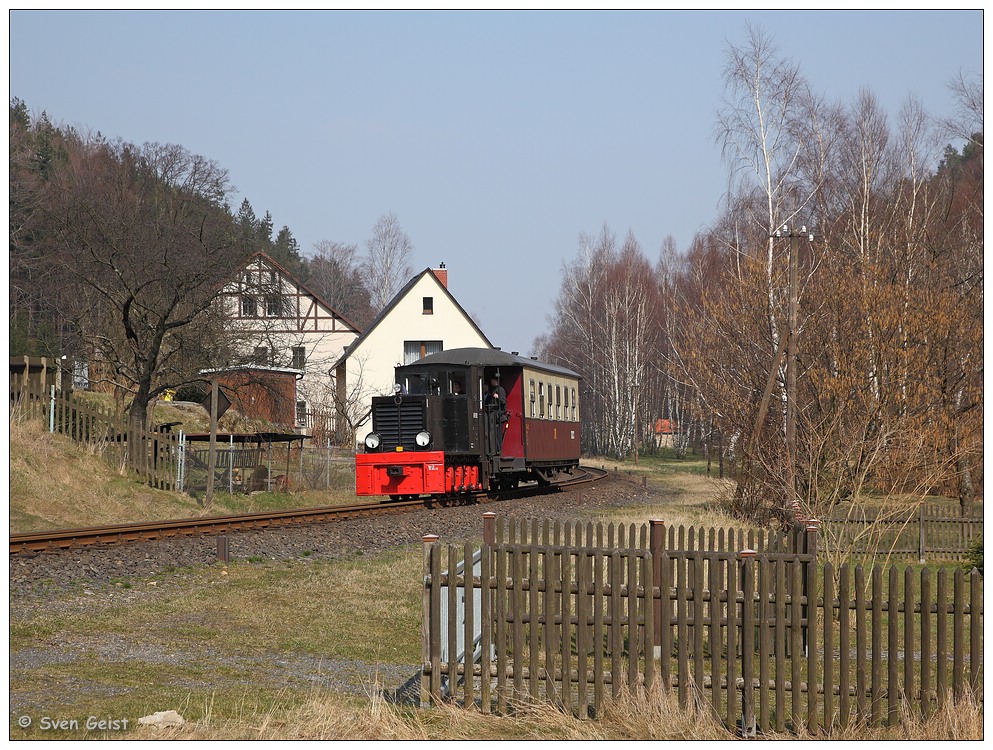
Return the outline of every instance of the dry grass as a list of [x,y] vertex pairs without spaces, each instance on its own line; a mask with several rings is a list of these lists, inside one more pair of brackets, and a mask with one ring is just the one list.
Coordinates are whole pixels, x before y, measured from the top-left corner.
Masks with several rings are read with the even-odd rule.
[[250,495],[218,493],[211,508],[205,511],[191,495],[157,490],[135,480],[122,468],[116,469],[106,462],[94,447],[73,443],[68,437],[49,433],[38,419],[15,419],[9,421],[10,477],[9,532],[20,532],[130,522],[339,504],[356,501],[351,486],[334,490],[314,490],[292,494],[254,493]]
[[10,427],[10,531],[24,531],[148,519],[157,519],[197,514],[199,509],[193,498],[153,489],[128,478],[124,472],[114,470],[92,449],[72,443],[68,437],[47,433],[38,420],[12,421]]
[[604,511],[596,516],[597,520],[618,523],[646,523],[651,519],[662,519],[668,527],[688,526],[727,527],[742,527],[740,520],[734,520],[722,510],[719,501],[729,485],[729,481],[708,477],[700,469],[703,462],[689,462],[685,467],[674,461],[658,462],[643,462],[637,466],[599,458],[583,459],[590,466],[603,467],[631,481],[636,488],[647,482],[647,487],[661,497],[658,501],[626,509]]
[[[245,740],[295,739],[300,740],[548,740],[581,741],[623,740],[728,741],[736,738],[710,715],[694,707],[680,709],[672,694],[626,695],[606,705],[603,716],[596,720],[579,720],[547,704],[523,704],[507,716],[487,715],[447,704],[424,710],[401,708],[387,703],[373,688],[366,700],[349,699],[335,694],[315,694],[300,705],[290,706],[277,702],[264,711],[231,720],[214,720],[208,700],[198,718],[181,728],[160,731],[144,728],[130,736],[136,739]],[[911,717],[897,727],[869,727],[860,724],[824,735],[769,734],[762,738],[773,740],[978,740],[983,738],[983,712],[969,702],[950,707],[926,721]]]

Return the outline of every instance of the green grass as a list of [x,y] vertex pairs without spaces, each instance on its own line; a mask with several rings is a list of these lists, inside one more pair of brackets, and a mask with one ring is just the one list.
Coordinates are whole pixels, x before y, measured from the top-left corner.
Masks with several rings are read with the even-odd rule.
[[[378,665],[417,665],[420,661],[420,549],[413,549],[339,561],[247,563],[179,570],[150,581],[138,581],[124,594],[99,591],[93,596],[65,595],[66,606],[56,605],[26,616],[11,615],[9,636],[12,698],[48,696],[38,709],[69,717],[96,714],[134,719],[157,710],[180,709],[190,695],[211,696],[213,716],[230,720],[244,713],[246,699],[267,704],[283,699],[295,704],[313,693],[308,681],[321,670],[335,669],[336,677],[360,692],[367,688]],[[28,669],[17,668],[20,655],[27,659],[38,648],[61,653],[61,659]],[[24,730],[11,723],[11,738],[80,737],[79,732],[43,732],[38,726]]]

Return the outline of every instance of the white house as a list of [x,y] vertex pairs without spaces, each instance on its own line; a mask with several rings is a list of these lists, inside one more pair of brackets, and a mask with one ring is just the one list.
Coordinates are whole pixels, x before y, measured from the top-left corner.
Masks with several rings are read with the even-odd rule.
[[343,418],[355,430],[367,421],[372,396],[393,394],[394,368],[399,364],[409,364],[427,355],[449,349],[465,347],[493,348],[491,343],[450,292],[447,287],[448,272],[442,262],[440,269],[425,269],[404,286],[362,334],[349,345],[334,364],[335,380],[335,394],[339,418]]
[[334,406],[332,371],[341,353],[359,337],[358,329],[269,256],[259,251],[251,257],[236,279],[222,288],[221,299],[228,317],[229,330],[237,335],[243,357],[256,365],[302,370],[304,374],[297,387],[296,420],[298,429],[309,427],[308,420],[313,413],[332,413]]

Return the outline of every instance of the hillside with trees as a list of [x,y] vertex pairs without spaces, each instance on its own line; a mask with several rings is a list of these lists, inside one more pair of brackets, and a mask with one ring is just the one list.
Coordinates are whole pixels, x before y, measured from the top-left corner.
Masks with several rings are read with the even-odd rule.
[[198,382],[200,369],[240,364],[248,356],[226,325],[216,299],[225,283],[232,281],[251,255],[261,250],[359,326],[367,324],[410,274],[411,241],[393,213],[379,218],[361,256],[356,246],[322,239],[308,258],[287,225],[276,231],[269,211],[259,218],[247,197],[235,212],[230,205],[235,193],[226,169],[214,161],[175,144],[134,144],[55,125],[45,112],[32,120],[26,103],[14,97],[9,105],[10,283],[10,354],[72,359],[89,363],[89,381],[111,384],[119,407],[134,421],[144,422],[150,405],[165,391]]

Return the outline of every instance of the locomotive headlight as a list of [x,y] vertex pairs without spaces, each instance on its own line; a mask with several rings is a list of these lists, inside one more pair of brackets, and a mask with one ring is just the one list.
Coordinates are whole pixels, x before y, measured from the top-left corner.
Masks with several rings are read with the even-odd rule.
[[415,442],[418,447],[425,448],[430,444],[431,440],[431,436],[429,432],[425,431],[420,431],[415,437]]
[[367,435],[365,439],[365,445],[368,450],[375,450],[379,448],[381,444],[381,437],[377,433],[373,432]]

